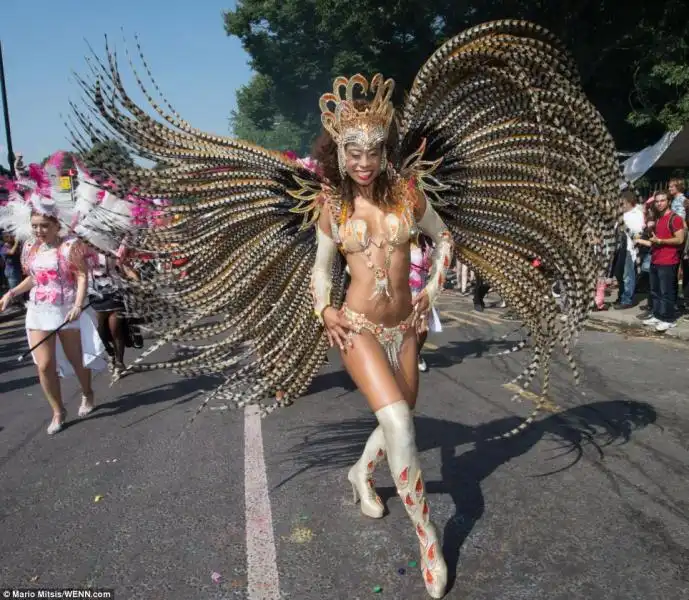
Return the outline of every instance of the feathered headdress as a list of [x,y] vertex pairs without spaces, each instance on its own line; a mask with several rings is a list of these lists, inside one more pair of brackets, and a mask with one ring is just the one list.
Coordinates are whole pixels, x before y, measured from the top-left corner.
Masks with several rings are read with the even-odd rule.
[[[366,149],[372,148],[386,141],[395,112],[391,99],[395,85],[392,79],[385,80],[382,74],[378,73],[369,82],[363,75],[358,74],[349,79],[342,77],[336,78],[333,84],[333,92],[322,95],[319,102],[322,124],[338,146],[338,162],[341,175],[345,175],[345,148],[347,144],[354,143]],[[355,88],[360,88],[362,93],[375,92],[367,107],[361,110],[356,108],[354,94]],[[386,168],[386,158],[384,154],[382,168]]]
[[21,241],[26,241],[33,236],[31,225],[31,216],[35,213],[56,218],[62,226],[61,234],[66,234],[74,212],[74,205],[70,193],[61,191],[59,184],[59,170],[64,156],[64,152],[58,152],[49,158],[44,168],[37,164],[30,164],[26,174],[19,175],[15,180],[1,179],[0,183],[5,186],[9,193],[7,202],[0,209],[0,229],[11,231]]
[[75,159],[78,185],[76,189],[74,213],[71,225],[74,232],[100,250],[115,254],[121,250],[121,244],[130,232],[133,219],[132,209],[133,205],[131,201],[121,199],[115,193],[117,187],[115,181],[108,181],[99,185],[83,164]]

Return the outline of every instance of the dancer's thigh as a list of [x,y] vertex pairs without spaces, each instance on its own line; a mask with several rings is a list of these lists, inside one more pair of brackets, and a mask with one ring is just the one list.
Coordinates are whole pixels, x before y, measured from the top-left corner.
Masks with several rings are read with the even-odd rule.
[[415,333],[411,330],[407,335],[404,341],[398,358],[400,367],[395,374],[395,378],[403,397],[409,405],[412,410],[415,407],[417,398],[419,381],[418,358],[418,351],[419,347],[418,340]]
[[353,346],[341,354],[343,362],[347,371],[358,388],[365,397],[370,407],[374,412],[388,405],[404,399],[404,395],[399,386],[392,368],[381,345],[371,333],[365,331],[353,337]]
[[59,332],[60,340],[65,355],[76,371],[83,366],[83,356],[81,340],[81,333],[79,329],[66,329]]
[[56,368],[56,362],[55,358],[56,350],[56,344],[55,335],[51,335],[52,331],[28,330],[28,336],[30,347],[42,342],[33,352],[33,357],[39,371],[46,372]]

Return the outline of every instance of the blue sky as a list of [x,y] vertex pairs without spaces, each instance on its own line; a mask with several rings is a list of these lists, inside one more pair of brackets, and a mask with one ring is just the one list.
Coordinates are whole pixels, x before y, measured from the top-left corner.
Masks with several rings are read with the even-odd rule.
[[[235,104],[235,90],[250,79],[248,57],[237,38],[228,37],[223,28],[222,11],[234,8],[235,0],[200,0],[196,2],[163,0],[1,0],[0,35],[3,47],[14,152],[23,152],[26,163],[38,161],[56,150],[69,148],[65,127],[59,115],[68,113],[68,101],[79,99],[79,90],[72,78],[72,71],[87,74],[84,58],[88,53],[87,40],[98,54],[103,56],[105,34],[121,48],[123,28],[131,50],[135,50],[133,35],[138,35],[146,58],[163,93],[180,114],[194,126],[214,133],[225,134],[229,132],[228,117]],[[0,164],[7,164],[4,124],[0,118]],[[122,71],[129,73],[125,59],[120,62]],[[134,91],[131,78],[126,78],[127,89]]]

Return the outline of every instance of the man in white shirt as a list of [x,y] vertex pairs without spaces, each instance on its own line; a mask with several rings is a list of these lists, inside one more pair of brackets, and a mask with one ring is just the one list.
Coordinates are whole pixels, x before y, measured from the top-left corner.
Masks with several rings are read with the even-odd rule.
[[619,292],[619,299],[618,308],[629,308],[633,306],[636,281],[636,262],[638,254],[638,249],[634,241],[634,237],[641,234],[644,229],[644,221],[643,208],[637,204],[635,194],[629,190],[622,193],[622,205],[626,243],[626,252],[621,252],[619,257],[624,258],[624,268],[621,288]]

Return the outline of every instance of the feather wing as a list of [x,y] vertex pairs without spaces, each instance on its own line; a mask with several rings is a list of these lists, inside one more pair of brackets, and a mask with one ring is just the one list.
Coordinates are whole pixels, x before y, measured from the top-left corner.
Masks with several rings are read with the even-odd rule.
[[[430,58],[417,75],[399,121],[401,135],[398,164],[423,144],[425,161],[441,161],[433,175],[444,188],[438,190],[439,210],[454,234],[458,259],[471,265],[520,316],[533,337],[532,356],[528,366],[515,381],[527,387],[541,371],[543,398],[548,392],[550,357],[559,342],[578,377],[569,346],[591,309],[597,278],[604,272],[612,254],[614,229],[619,217],[617,206],[619,173],[614,144],[597,109],[584,97],[574,65],[560,44],[548,31],[525,21],[497,21],[474,27],[448,41]],[[564,285],[568,306],[564,322],[550,291],[555,281]],[[545,268],[535,268],[532,263],[538,256]]]
[[[93,161],[116,181],[121,189],[134,190],[142,198],[170,198],[169,206],[159,208],[164,226],[130,232],[128,245],[156,256],[163,268],[152,279],[130,286],[128,302],[133,312],[146,318],[148,328],[156,332],[159,340],[129,369],[133,370],[170,369],[183,375],[225,374],[222,396],[238,405],[261,402],[270,396],[285,404],[304,393],[323,362],[328,345],[322,328],[314,317],[309,282],[316,249],[314,226],[320,210],[321,181],[315,174],[287,156],[238,140],[194,130],[163,98],[160,105],[147,90],[131,60],[133,74],[154,111],[151,115],[135,104],[123,87],[116,56],[107,48],[107,61],[92,60],[92,79],[79,79],[87,101],[85,109],[73,104],[73,142],[81,148],[114,139],[138,157],[155,161],[162,169],[127,165],[103,143]],[[168,342],[174,342],[185,354],[167,362],[143,363],[144,359]],[[341,303],[344,291],[344,268],[340,261],[334,268],[333,302]],[[138,51],[149,77],[151,72]],[[151,76],[151,85],[160,93]]]

